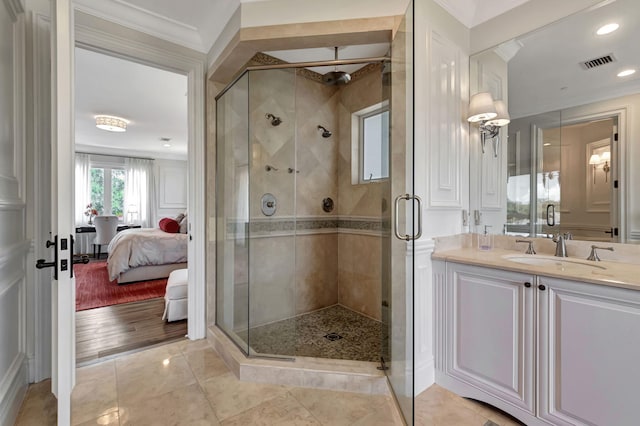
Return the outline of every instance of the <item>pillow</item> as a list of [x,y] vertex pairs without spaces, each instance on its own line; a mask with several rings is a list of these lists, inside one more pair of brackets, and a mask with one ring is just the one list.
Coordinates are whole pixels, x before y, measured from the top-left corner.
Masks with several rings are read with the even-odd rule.
[[179,232],[185,234],[188,232],[188,218],[185,214],[179,224]]
[[170,218],[164,218],[160,220],[159,224],[159,228],[165,232],[170,233],[177,233],[180,229],[180,225],[174,219]]
[[174,220],[179,223],[180,223],[185,216],[185,214],[183,213],[181,213],[177,215]]

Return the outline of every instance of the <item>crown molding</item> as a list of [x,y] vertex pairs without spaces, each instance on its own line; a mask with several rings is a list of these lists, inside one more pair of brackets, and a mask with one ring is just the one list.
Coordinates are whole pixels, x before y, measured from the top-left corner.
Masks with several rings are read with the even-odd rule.
[[123,26],[197,51],[205,54],[207,50],[197,28],[145,9],[128,3],[123,0],[75,0],[75,9],[97,17]]
[[4,3],[10,18],[12,22],[16,22],[19,15],[24,12],[24,7],[21,0],[4,0]]
[[134,150],[125,150],[113,148],[81,144],[75,144],[75,150],[79,152],[88,153],[89,155],[122,156],[141,157],[155,159],[188,161],[188,157],[187,153],[153,151]]

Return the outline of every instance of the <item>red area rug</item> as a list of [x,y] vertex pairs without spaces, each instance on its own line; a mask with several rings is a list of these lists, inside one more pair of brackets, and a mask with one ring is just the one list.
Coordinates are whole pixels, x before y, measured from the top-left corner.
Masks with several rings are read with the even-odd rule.
[[107,273],[106,261],[98,261],[85,264],[76,264],[74,269],[76,280],[76,311],[84,310],[113,305],[150,299],[164,297],[167,279],[161,279],[134,283],[122,285],[118,285],[116,281],[109,281],[108,272]]

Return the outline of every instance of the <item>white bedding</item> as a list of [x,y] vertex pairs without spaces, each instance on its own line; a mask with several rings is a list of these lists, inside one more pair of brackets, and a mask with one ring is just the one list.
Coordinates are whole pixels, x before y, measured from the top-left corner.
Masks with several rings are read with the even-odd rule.
[[118,233],[109,244],[108,251],[107,267],[110,280],[114,280],[123,272],[135,267],[146,265],[158,265],[187,262],[187,234],[173,233],[167,233],[157,228],[142,228],[140,229],[130,229]]

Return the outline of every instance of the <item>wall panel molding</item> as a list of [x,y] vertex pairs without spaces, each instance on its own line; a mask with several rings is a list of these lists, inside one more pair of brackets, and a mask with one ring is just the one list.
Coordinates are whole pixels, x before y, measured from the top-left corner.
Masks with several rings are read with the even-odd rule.
[[414,249],[415,272],[414,277],[414,343],[414,357],[415,369],[414,390],[416,395],[431,386],[435,381],[435,369],[433,353],[433,336],[432,323],[433,313],[432,266],[431,255],[435,248],[435,241],[431,239],[423,241],[416,241]]
[[3,0],[5,6],[8,14],[10,18],[14,23],[17,21],[20,14],[24,13],[24,8],[22,4],[21,0]]
[[466,63],[460,49],[448,39],[436,31],[431,31],[428,35],[427,45],[428,55],[428,72],[427,81],[429,81],[427,129],[428,148],[429,158],[423,160],[430,165],[428,177],[429,199],[428,208],[462,208],[463,204],[462,195],[461,176],[465,175],[462,171],[462,146],[463,138],[461,126],[462,107],[461,76]]
[[158,167],[158,191],[158,207],[161,209],[185,209],[187,206],[187,168],[185,163],[185,167],[163,166]]

